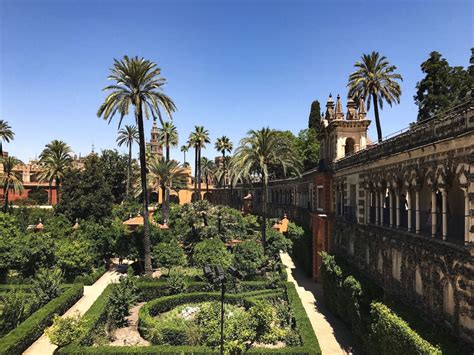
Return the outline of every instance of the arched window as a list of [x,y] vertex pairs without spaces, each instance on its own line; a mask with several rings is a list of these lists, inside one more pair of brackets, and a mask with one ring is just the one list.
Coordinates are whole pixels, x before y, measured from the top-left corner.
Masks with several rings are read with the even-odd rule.
[[349,138],[346,139],[345,144],[345,156],[347,156],[354,153],[355,145],[355,141],[354,139],[349,137]]

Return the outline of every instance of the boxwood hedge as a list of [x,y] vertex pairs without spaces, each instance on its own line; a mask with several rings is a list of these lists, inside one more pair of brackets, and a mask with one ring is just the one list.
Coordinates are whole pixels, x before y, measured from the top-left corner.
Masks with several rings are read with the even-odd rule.
[[54,314],[62,314],[81,298],[83,294],[83,284],[64,285],[64,292],[59,296],[48,303],[36,311],[14,329],[0,339],[0,354],[20,354],[30,346],[43,332],[45,328],[51,325]]

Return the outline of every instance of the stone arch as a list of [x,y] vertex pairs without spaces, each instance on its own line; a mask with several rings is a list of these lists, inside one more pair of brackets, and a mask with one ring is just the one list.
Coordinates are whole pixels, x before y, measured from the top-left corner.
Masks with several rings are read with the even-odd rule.
[[345,139],[345,147],[344,145],[345,152],[345,156],[347,156],[354,153],[355,151],[355,140],[351,137],[349,137]]
[[401,275],[402,253],[396,249],[392,249],[392,277],[398,281],[401,281]]
[[452,284],[447,278],[443,286],[443,311],[447,314],[452,315],[450,316],[454,315],[455,305],[454,294],[454,290]]

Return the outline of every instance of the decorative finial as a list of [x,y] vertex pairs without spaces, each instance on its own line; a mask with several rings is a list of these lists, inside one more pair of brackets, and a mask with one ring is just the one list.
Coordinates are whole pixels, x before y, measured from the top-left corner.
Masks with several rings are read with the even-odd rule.
[[359,99],[358,116],[359,119],[361,120],[365,119],[366,115],[366,111],[364,98],[362,95]]
[[343,111],[342,108],[342,104],[340,99],[340,95],[338,94],[337,96],[335,110],[335,118],[338,119],[343,119],[344,117]]

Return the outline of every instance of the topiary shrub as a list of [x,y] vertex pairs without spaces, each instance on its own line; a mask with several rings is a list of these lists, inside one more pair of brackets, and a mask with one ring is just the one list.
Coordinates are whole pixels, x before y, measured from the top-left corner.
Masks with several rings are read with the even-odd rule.
[[196,266],[201,267],[207,264],[214,265],[221,265],[224,267],[228,267],[231,263],[232,259],[232,255],[227,250],[224,244],[221,240],[217,239],[209,239],[204,241],[197,243],[194,249],[193,254],[193,261]]
[[45,330],[45,333],[48,337],[52,344],[54,344],[60,347],[70,344],[73,341],[79,338],[84,333],[85,329],[80,320],[79,313],[74,316],[70,317],[61,317],[57,315],[54,316],[53,323],[50,327]]
[[261,244],[254,241],[246,241],[236,245],[233,252],[233,264],[237,269],[245,274],[254,274],[258,272],[261,267],[265,264],[266,260],[264,250]]
[[169,274],[170,269],[174,267],[182,266],[186,266],[186,257],[184,252],[176,240],[173,240],[169,242],[164,242],[156,244],[153,248],[153,265],[156,267],[164,268],[168,269]]

